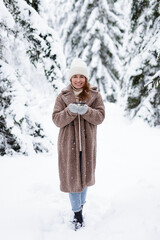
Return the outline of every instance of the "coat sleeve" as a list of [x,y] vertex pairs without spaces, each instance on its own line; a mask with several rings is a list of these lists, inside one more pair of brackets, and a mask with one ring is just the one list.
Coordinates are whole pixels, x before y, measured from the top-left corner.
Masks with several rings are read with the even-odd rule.
[[73,113],[68,109],[70,108],[66,107],[60,95],[59,95],[56,100],[54,108],[52,115],[52,119],[56,126],[61,128],[64,127],[74,120],[77,116],[77,113]]
[[102,123],[105,117],[105,107],[101,96],[99,92],[98,95],[96,99],[95,100],[94,104],[94,108],[90,107],[88,107],[88,111],[85,114],[81,115],[85,120],[94,125],[98,125]]

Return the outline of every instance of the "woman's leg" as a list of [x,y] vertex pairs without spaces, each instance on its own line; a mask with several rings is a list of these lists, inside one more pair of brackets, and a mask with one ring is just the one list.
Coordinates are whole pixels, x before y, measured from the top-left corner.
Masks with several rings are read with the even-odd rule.
[[77,212],[81,211],[82,207],[81,206],[81,192],[79,193],[69,193],[69,197],[71,204],[73,212]]
[[73,212],[74,212],[74,217],[73,222],[75,225],[75,230],[78,229],[78,228],[83,226],[83,218],[82,211],[83,205],[84,205],[86,201],[87,187],[82,191],[84,192],[76,193],[69,193],[69,196]]
[[82,193],[81,191],[81,206],[83,206],[86,202],[86,198],[88,187],[86,187],[83,191]]
[[74,212],[78,212],[82,210],[82,206],[85,204],[86,200],[87,190],[88,188],[87,187],[82,191],[84,192],[76,193],[69,193],[70,202],[71,202],[72,209]]

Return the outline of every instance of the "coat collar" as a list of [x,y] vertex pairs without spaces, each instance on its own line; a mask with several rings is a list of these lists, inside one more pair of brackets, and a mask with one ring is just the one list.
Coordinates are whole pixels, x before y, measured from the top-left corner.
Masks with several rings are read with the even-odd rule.
[[[71,103],[75,102],[76,100],[75,95],[71,86],[71,84],[69,85],[64,89],[62,90],[61,95],[62,93],[62,98],[66,104],[67,106]],[[98,87],[91,87],[90,92],[90,98],[85,100],[86,103],[89,107],[92,104],[96,97],[98,93],[97,88]]]

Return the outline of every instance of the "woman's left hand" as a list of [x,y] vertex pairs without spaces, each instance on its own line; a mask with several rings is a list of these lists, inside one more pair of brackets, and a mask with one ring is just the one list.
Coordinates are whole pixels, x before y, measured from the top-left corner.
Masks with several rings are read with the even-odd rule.
[[84,105],[80,105],[78,108],[78,114],[82,115],[86,113],[88,109],[88,107],[85,103]]

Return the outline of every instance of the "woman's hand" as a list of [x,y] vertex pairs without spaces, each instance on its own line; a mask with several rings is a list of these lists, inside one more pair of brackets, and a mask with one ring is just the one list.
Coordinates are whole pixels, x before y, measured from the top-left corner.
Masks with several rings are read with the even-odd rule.
[[85,103],[84,105],[79,105],[78,110],[78,114],[82,115],[86,113],[88,109],[88,107]]
[[80,103],[70,103],[68,106],[69,110],[73,113],[77,113],[81,115],[85,114],[87,112],[88,108],[89,107],[85,104],[81,105]]
[[78,105],[74,103],[70,103],[68,106],[69,110],[73,113],[78,113]]

